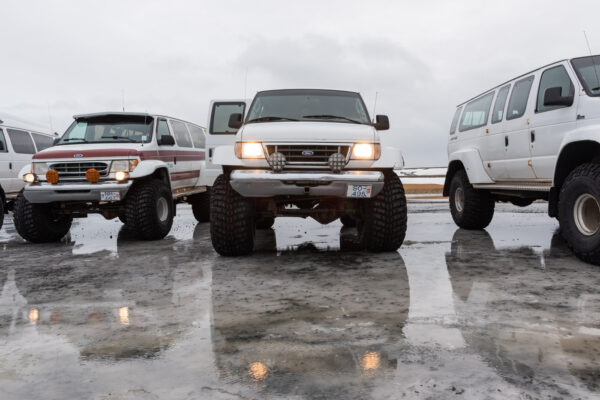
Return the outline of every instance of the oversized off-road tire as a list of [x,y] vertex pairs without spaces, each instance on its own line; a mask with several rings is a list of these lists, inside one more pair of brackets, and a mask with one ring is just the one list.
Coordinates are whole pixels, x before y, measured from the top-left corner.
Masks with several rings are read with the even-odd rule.
[[202,193],[197,194],[191,197],[189,201],[192,206],[192,210],[194,216],[198,222],[210,222],[210,192],[207,188],[207,191]]
[[135,182],[127,194],[125,202],[125,219],[128,226],[134,230],[138,238],[145,240],[156,240],[164,238],[170,231],[174,219],[175,206],[170,188],[162,182],[157,180],[149,180],[145,181]]
[[451,214],[454,221],[458,226],[464,229],[482,229],[488,226],[492,219],[494,214],[495,202],[493,198],[488,192],[480,190],[474,189],[470,183],[465,170],[460,170],[453,176],[450,186],[450,195],[449,202]]
[[600,266],[600,164],[586,163],[576,168],[569,174],[561,188],[559,196],[559,217],[561,232],[567,244],[576,256],[585,261]]
[[72,222],[72,217],[63,215],[57,215],[53,213],[50,204],[36,204],[30,203],[21,192],[15,200],[13,211],[13,219],[15,227],[20,236],[29,242],[38,243],[56,242],[63,238],[69,232]]
[[407,209],[405,193],[403,186],[398,176],[392,171],[386,171],[383,189],[374,198],[365,201],[358,226],[360,237],[360,241],[366,250],[376,252],[395,251],[400,247],[404,240],[407,227]]
[[356,225],[356,220],[353,218],[347,215],[344,215],[340,217],[340,220],[344,227],[355,227]]
[[118,218],[123,224],[127,224],[126,211],[124,210],[120,210],[118,214]]
[[256,229],[262,229],[260,230],[268,229],[272,227],[275,221],[275,218],[271,217],[260,217],[255,221],[255,225]]
[[2,228],[4,219],[4,202],[2,198],[0,196],[0,229]]
[[254,246],[254,240],[255,226],[253,205],[249,199],[245,198],[235,191],[231,186],[228,177],[222,173],[215,181],[211,191],[210,204],[211,224],[210,228],[211,236],[211,240],[214,248],[220,255],[227,256],[238,256],[250,254]]

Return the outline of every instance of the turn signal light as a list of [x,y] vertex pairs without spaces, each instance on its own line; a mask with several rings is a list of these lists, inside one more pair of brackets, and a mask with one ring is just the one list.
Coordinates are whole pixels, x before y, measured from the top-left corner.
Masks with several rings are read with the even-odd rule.
[[59,180],[59,175],[57,171],[52,169],[51,169],[46,172],[46,179],[48,183],[54,184],[58,182]]
[[91,183],[96,183],[99,181],[100,175],[99,173],[96,169],[92,168],[91,168],[86,171],[86,179]]

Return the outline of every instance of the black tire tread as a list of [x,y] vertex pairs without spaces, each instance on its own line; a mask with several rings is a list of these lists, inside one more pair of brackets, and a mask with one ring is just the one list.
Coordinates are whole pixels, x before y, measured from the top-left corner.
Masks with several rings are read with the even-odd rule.
[[[172,195],[168,186],[162,182],[157,180],[150,180],[135,183],[127,194],[125,209],[125,218],[128,226],[134,229],[137,237],[143,240],[158,240],[163,238],[169,233],[172,226],[175,206],[172,199]],[[167,221],[161,224],[156,215],[156,203],[157,199],[161,195],[167,197],[170,207],[170,215]]]
[[190,200],[192,207],[193,214],[198,222],[210,222],[210,192],[207,188],[208,191],[194,195]]
[[[474,189],[469,180],[465,170],[461,170],[456,172],[451,182],[450,189],[450,209],[453,220],[458,226],[464,229],[474,230],[483,229],[489,225],[493,218],[495,206],[495,202],[492,196],[486,191]],[[457,185],[462,185],[464,193],[464,205],[462,214],[457,211],[454,204],[453,196]]]
[[355,227],[356,225],[356,220],[353,218],[347,215],[344,215],[340,217],[340,220],[343,226],[346,227]]
[[260,230],[270,229],[273,225],[275,221],[275,217],[260,217],[262,218],[258,218],[255,222],[255,225],[256,229],[262,229]]
[[26,240],[33,243],[46,243],[59,241],[69,232],[72,222],[72,218],[67,216],[63,216],[52,218],[52,212],[49,205],[45,204],[33,204],[27,201],[22,192],[16,198],[13,209],[13,219],[15,227],[20,236]]

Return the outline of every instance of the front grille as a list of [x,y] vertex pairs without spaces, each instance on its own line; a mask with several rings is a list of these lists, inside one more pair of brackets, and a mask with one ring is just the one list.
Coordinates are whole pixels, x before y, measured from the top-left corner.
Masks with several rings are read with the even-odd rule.
[[285,157],[287,164],[291,166],[296,165],[319,166],[323,166],[328,165],[329,157],[333,154],[340,153],[345,157],[347,157],[350,146],[348,145],[313,145],[308,144],[304,145],[266,145],[269,156],[275,152],[282,153]]
[[101,177],[107,176],[109,172],[109,164],[104,162],[70,162],[68,163],[57,163],[49,165],[49,168],[57,171],[61,179],[72,179],[85,178],[86,171],[92,168],[97,169]]

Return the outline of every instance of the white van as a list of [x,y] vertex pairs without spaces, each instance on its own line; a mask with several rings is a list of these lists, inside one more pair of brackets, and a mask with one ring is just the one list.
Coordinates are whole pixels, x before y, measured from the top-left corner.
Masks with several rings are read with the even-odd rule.
[[443,195],[450,195],[450,209],[454,220],[460,227],[468,229],[484,229],[492,220],[495,201],[510,202],[519,206],[526,206],[538,199],[547,200],[549,216],[559,218],[562,234],[576,255],[588,262],[600,265],[600,56],[590,56],[559,61],[532,71],[497,86],[458,106],[451,124],[448,146],[449,163]]
[[16,119],[10,119],[4,116],[0,116],[0,228],[2,227],[4,216],[12,207],[14,200],[25,184],[19,175],[19,171],[26,165],[30,163],[33,155],[37,152],[52,146],[54,135],[42,132],[43,129],[29,125],[32,125]]

